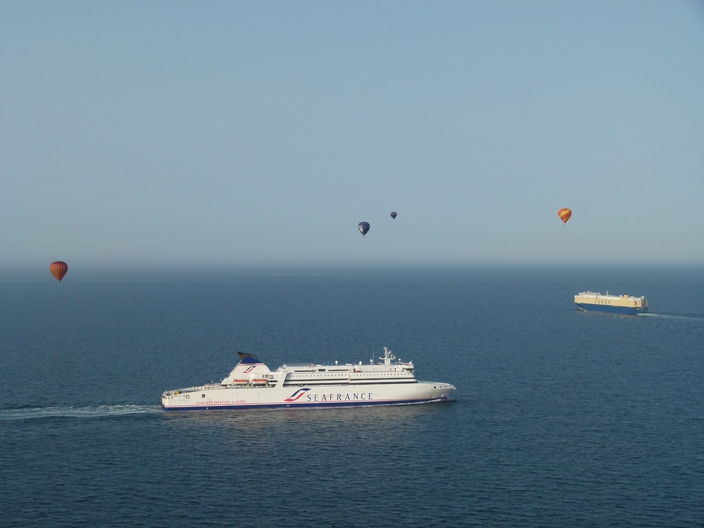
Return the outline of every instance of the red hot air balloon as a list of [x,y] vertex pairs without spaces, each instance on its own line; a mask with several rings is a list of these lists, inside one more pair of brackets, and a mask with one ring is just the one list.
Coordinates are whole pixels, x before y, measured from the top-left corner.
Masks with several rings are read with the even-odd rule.
[[563,222],[565,225],[573,213],[571,210],[567,208],[563,208],[558,211],[558,215]]
[[54,261],[50,266],[50,270],[52,274],[57,280],[60,284],[60,282],[67,272],[69,266],[65,262],[61,261]]
[[395,219],[397,217],[397,213],[395,212],[391,212],[390,215],[393,218],[391,219]]

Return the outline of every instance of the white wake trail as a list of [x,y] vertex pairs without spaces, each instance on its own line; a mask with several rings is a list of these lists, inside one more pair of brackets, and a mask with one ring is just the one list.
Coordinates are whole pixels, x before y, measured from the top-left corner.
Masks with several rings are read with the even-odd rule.
[[657,318],[680,319],[693,320],[704,321],[704,315],[692,314],[667,314],[648,313],[638,314],[638,316],[644,317]]
[[0,420],[20,420],[42,418],[53,418],[57,417],[76,418],[92,418],[141,414],[161,413],[161,408],[157,405],[150,406],[130,405],[104,405],[102,406],[91,406],[81,407],[65,406],[12,409],[0,410]]

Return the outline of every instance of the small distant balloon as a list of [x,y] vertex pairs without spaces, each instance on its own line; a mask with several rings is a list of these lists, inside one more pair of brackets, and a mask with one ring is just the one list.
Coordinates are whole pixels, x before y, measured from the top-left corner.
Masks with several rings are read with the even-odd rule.
[[395,219],[397,217],[397,213],[395,212],[391,212],[390,215],[392,219]]
[[358,229],[363,236],[365,236],[369,230],[370,228],[370,224],[366,222],[360,222],[358,225]]
[[59,283],[61,281],[67,272],[69,266],[65,262],[61,261],[54,261],[50,266],[50,271]]
[[558,211],[558,215],[565,225],[567,222],[570,218],[572,214],[572,211],[568,208],[563,208]]

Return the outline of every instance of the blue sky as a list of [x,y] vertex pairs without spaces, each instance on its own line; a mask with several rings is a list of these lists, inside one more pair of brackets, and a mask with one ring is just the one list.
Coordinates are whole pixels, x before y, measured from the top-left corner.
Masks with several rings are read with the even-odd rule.
[[[704,263],[704,4],[692,1],[478,2],[249,2],[107,1],[35,2],[5,0],[0,7],[0,266],[42,266],[60,258],[71,265],[396,265]],[[556,214],[562,206],[573,209],[573,218],[564,227]],[[364,239],[356,229],[361,220],[372,224]]]

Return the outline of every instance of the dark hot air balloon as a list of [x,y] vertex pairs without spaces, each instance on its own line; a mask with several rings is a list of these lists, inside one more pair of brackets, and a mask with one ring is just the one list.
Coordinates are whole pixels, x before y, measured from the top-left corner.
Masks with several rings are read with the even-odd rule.
[[567,208],[563,208],[558,211],[558,215],[563,222],[565,225],[573,213],[571,210]]
[[391,212],[390,215],[393,218],[391,219],[395,219],[397,217],[397,213],[395,212]]
[[67,272],[68,266],[65,262],[61,261],[54,261],[50,266],[50,271],[55,278],[60,282]]
[[358,226],[358,229],[363,236],[365,236],[369,230],[370,228],[370,224],[366,222],[360,222]]

